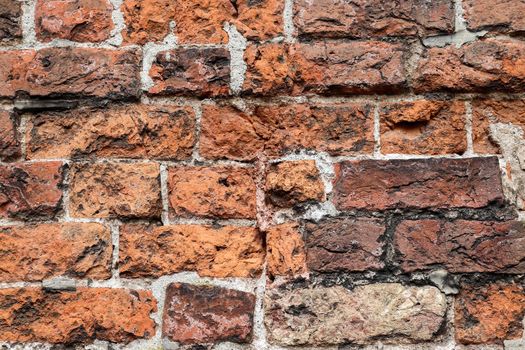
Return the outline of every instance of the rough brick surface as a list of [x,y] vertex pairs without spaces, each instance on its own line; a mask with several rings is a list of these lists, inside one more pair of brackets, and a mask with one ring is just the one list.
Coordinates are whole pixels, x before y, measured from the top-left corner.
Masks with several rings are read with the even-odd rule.
[[525,11],[525,3],[520,0],[463,0],[464,16],[470,30],[488,30],[501,33],[522,34],[525,30],[525,19],[522,15]]
[[112,13],[113,7],[109,0],[38,0],[36,4],[35,15],[36,29],[37,37],[43,41],[50,41],[54,39],[65,39],[80,42],[99,42],[108,39],[114,26],[112,19]]
[[132,278],[160,276],[182,271],[195,271],[201,276],[224,277],[255,277],[261,272],[265,257],[264,248],[261,234],[255,228],[227,226],[218,228],[208,226],[190,225],[177,225],[162,227],[129,224],[122,227],[120,233],[120,269],[121,275]]
[[523,58],[525,51],[525,43],[519,41],[488,39],[467,44],[459,48],[453,45],[442,48],[429,48],[424,52],[414,77],[414,87],[417,92],[435,92],[439,91],[462,92],[479,92],[496,91],[519,92],[525,90],[525,62]]
[[9,42],[20,39],[22,35],[21,23],[22,9],[22,2],[15,0],[0,0],[0,43]]
[[290,161],[271,164],[268,168],[266,175],[265,189],[268,201],[272,204],[278,207],[289,207],[309,201],[321,201],[325,198],[324,189],[324,185],[320,177],[319,171],[314,160],[309,161]]
[[306,233],[307,261],[309,270],[319,272],[358,271],[376,270],[384,267],[381,257],[384,251],[384,240],[385,226],[380,220],[374,219],[330,219],[317,224],[311,223],[307,224],[305,229]]
[[169,169],[168,179],[169,199],[174,217],[189,217],[196,216],[229,219],[254,219],[256,212],[256,196],[255,173],[253,169],[247,168],[221,167],[174,167]]
[[7,111],[0,110],[0,160],[4,161],[7,160],[14,159],[19,157],[21,153],[20,140],[20,136],[18,130],[17,131],[18,124],[11,113]]
[[149,91],[150,94],[170,95],[213,96],[227,95],[229,91],[230,75],[230,56],[228,50],[221,48],[189,48],[163,52],[159,53],[156,58],[149,73],[155,85]]
[[404,65],[405,61],[404,55],[406,48],[400,44],[375,41],[346,43],[342,42],[310,43],[295,44],[288,47],[272,43],[251,46],[246,50],[245,57],[247,65],[247,71],[243,89],[248,94],[255,94],[268,95],[284,93],[291,93],[296,95],[304,93],[314,93],[330,95],[351,94],[394,93],[404,91],[407,85]]
[[109,228],[97,223],[54,223],[52,224],[37,224],[29,226],[14,226],[0,227],[0,238],[2,242],[2,249],[0,253],[0,278],[0,282],[37,281],[57,276],[68,276],[76,278],[107,279],[111,277],[111,262],[112,246]]
[[41,219],[51,219],[60,211],[62,195],[63,163],[59,162],[45,162],[41,163],[15,163],[7,165],[0,165],[0,218],[4,218],[8,217],[12,218]]
[[121,7],[126,27],[122,32],[122,36],[125,43],[134,44],[145,44],[148,42],[161,42],[167,35],[171,33],[170,28],[170,24],[177,9],[177,2],[170,0],[123,0]]
[[80,163],[72,165],[70,172],[70,213],[72,217],[95,217],[99,218],[112,217],[145,218],[160,217],[161,209],[159,165],[151,163],[131,164],[125,163]]
[[133,105],[135,104],[100,109],[84,108],[62,112],[47,112],[36,115],[26,126],[27,157],[31,159],[54,158],[107,157],[130,158],[145,158],[182,160],[187,159],[191,156],[195,140],[195,112],[189,107]]
[[28,50],[0,51],[0,97],[14,97],[18,94],[40,97],[51,97],[61,95],[77,95],[83,97],[112,98],[132,98],[138,96],[140,89],[139,67],[141,60],[138,50],[120,50],[89,48],[46,48],[38,51]]
[[267,268],[269,276],[298,276],[306,272],[306,253],[304,240],[300,231],[297,223],[289,223],[269,227],[266,234],[267,256]]
[[15,342],[41,342],[73,344],[78,343],[92,343],[95,339],[127,343],[135,339],[152,337],[155,332],[155,323],[150,317],[150,313],[156,311],[156,302],[150,292],[111,288],[80,288],[74,292],[49,293],[37,288],[0,289],[0,304],[2,308],[0,315],[0,339]]
[[374,148],[373,133],[374,116],[372,104],[348,103],[342,104],[284,104],[265,106],[256,106],[252,112],[243,112],[232,106],[203,106],[202,127],[200,142],[200,154],[206,158],[217,159],[225,158],[235,160],[254,160],[258,154],[264,154],[271,157],[278,157],[295,150],[306,149],[329,153],[334,156],[339,155],[371,154]]
[[482,99],[473,101],[472,106],[473,144],[475,152],[482,153],[489,153],[494,154],[501,152],[490,136],[490,125],[498,123],[511,124],[520,127],[525,133],[525,100],[501,100]]
[[228,341],[238,343],[249,343],[252,337],[253,317],[255,306],[255,295],[235,290],[210,286],[197,286],[186,284],[175,283],[168,286],[166,294],[166,299],[163,320],[163,335],[169,339],[184,344],[196,344]]
[[360,38],[410,36],[424,36],[451,33],[454,28],[454,5],[452,0],[441,0],[429,2],[422,0],[406,0],[385,2],[380,0],[349,1],[329,0],[300,0],[294,3],[294,23],[300,36],[304,36],[320,38],[327,37],[334,38],[341,37]]
[[340,163],[336,166],[336,178],[334,182],[335,202],[339,210],[356,209],[367,209],[380,210],[396,208],[452,208],[459,207],[478,208],[503,201],[503,195],[498,159],[490,156],[489,158],[449,159],[380,160],[349,161]]
[[444,221],[427,219],[429,220],[402,221],[396,228],[394,241],[396,249],[399,253],[400,266],[405,271],[414,271],[434,268],[439,265],[445,267],[448,271],[457,273],[474,272],[525,273],[525,227],[523,223],[513,221],[507,222],[469,221],[464,220]]
[[265,321],[271,343],[282,345],[302,345],[321,346],[343,344],[350,342],[357,344],[367,344],[380,337],[386,336],[407,338],[413,340],[430,340],[439,329],[446,311],[446,298],[436,287],[408,287],[398,284],[371,284],[357,287],[352,292],[340,286],[327,288],[322,287],[288,290],[271,289],[267,291],[265,306]]
[[497,343],[502,344],[504,340],[520,338],[523,333],[523,329],[522,320],[525,315],[525,291],[522,285],[511,283],[496,283],[482,286],[465,285],[455,302],[456,339],[461,343],[466,344],[474,344]]
[[461,154],[465,152],[467,147],[467,133],[465,128],[466,116],[464,102],[460,101],[449,102],[445,101],[418,100],[411,102],[387,103],[382,105],[379,113],[381,120],[381,152],[385,154],[397,153],[402,154],[427,154],[431,155],[446,154]]

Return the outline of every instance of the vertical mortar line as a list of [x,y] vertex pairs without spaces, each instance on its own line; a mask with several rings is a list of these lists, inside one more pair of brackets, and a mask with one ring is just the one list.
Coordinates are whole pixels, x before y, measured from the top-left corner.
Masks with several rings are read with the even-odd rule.
[[467,144],[467,149],[464,155],[467,156],[471,156],[475,155],[473,147],[473,139],[472,118],[472,107],[471,102],[472,101],[469,100],[465,101],[465,125]]
[[266,287],[266,273],[267,267],[265,262],[263,270],[260,277],[257,282],[255,294],[256,294],[256,303],[254,313],[254,317],[253,321],[254,327],[254,339],[252,345],[258,350],[267,350],[269,346],[267,339],[267,334],[266,329],[264,323],[264,299]]
[[289,43],[293,43],[295,41],[294,34],[295,30],[293,20],[293,7],[294,5],[293,0],[285,0],[283,14],[283,31],[285,42]]
[[455,18],[455,31],[456,33],[467,30],[467,25],[465,20],[464,18],[464,14],[462,0],[454,0]]
[[381,157],[381,146],[380,137],[381,139],[380,132],[380,115],[379,111],[380,107],[380,102],[376,100],[374,107],[374,131],[373,129],[374,137],[374,157]]
[[111,265],[112,273],[112,279],[117,280],[120,278],[119,263],[119,254],[120,232],[120,224],[121,224],[119,220],[116,219],[109,222],[112,243],[113,247],[112,258],[112,267]]
[[24,0],[22,3],[22,19],[21,23],[23,40],[23,44],[28,45],[33,45],[37,43],[36,37],[35,22],[35,18],[36,0]]
[[168,185],[168,174],[167,165],[161,161],[160,168],[160,179],[161,193],[162,211],[161,218],[163,225],[169,225],[169,208]]
[[197,161],[203,161],[199,153],[200,149],[201,124],[202,120],[202,102],[197,103],[191,105],[194,111],[195,115],[195,140],[194,147],[192,153],[192,163],[196,162]]
[[111,32],[110,37],[106,42],[112,45],[116,46],[120,46],[123,42],[122,31],[126,29],[126,25],[123,14],[121,10],[121,5],[122,7],[123,0],[110,0],[113,7],[112,15],[112,20],[114,27]]
[[70,210],[69,212],[70,198],[69,193],[70,185],[70,181],[71,163],[65,159],[64,164],[65,168],[64,173],[62,187],[63,185],[62,200],[63,218],[65,222],[71,221]]
[[26,142],[27,142],[26,138],[27,120],[30,117],[22,113],[20,116],[20,123],[18,127],[18,131],[20,139],[21,155],[21,160],[26,162],[27,158],[27,146]]
[[245,77],[247,66],[244,60],[244,55],[247,45],[247,41],[236,28],[235,25],[226,23],[224,29],[228,35],[228,45],[227,45],[230,55],[230,90],[235,95],[239,95],[241,92]]

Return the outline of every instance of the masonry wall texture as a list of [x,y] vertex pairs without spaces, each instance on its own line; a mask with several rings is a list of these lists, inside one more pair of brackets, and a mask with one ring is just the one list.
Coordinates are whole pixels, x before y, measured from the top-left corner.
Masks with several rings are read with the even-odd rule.
[[525,1],[515,0],[0,0],[0,350],[85,350],[316,350],[525,350]]

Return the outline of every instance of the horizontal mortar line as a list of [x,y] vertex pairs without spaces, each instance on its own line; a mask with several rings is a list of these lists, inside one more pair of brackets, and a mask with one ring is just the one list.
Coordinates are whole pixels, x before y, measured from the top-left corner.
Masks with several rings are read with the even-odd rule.
[[249,227],[253,227],[257,226],[257,220],[243,219],[218,219],[195,218],[170,218],[168,215],[167,224],[163,226],[174,225],[212,225],[216,224],[222,226],[230,226]]

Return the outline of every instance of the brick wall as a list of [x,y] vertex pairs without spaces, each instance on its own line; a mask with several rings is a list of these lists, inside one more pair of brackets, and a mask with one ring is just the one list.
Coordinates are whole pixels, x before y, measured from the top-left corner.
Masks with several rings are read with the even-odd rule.
[[523,326],[525,305],[525,3],[521,0],[359,0],[0,0],[0,349],[96,349],[279,350],[292,346],[297,349],[484,350],[525,349]]

